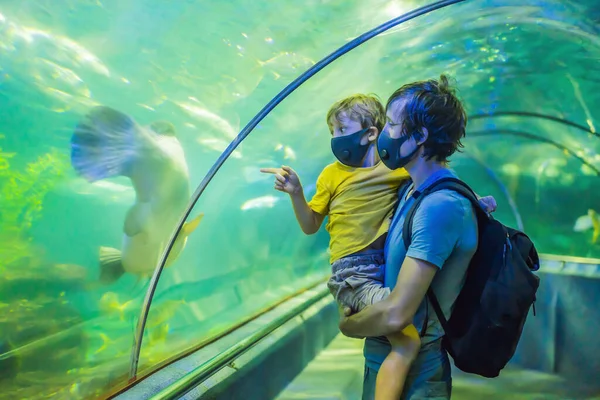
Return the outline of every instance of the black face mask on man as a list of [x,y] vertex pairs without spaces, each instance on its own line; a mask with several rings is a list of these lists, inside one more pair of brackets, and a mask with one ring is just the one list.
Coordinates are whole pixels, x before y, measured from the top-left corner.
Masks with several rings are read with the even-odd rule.
[[370,143],[361,144],[362,139],[369,128],[366,128],[349,135],[336,137],[331,139],[331,146],[334,156],[343,164],[352,167],[360,167],[369,149]]
[[403,143],[410,139],[410,135],[406,134],[396,139],[392,138],[389,133],[385,128],[378,137],[377,147],[380,158],[387,168],[394,170],[406,166],[415,156],[422,144],[418,144],[415,149],[405,156],[400,156],[400,149]]

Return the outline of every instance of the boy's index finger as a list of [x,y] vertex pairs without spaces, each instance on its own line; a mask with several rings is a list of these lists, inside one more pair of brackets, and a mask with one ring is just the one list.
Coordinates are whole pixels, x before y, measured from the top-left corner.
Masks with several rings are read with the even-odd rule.
[[261,168],[260,171],[262,173],[279,174],[281,170],[279,169],[281,168]]

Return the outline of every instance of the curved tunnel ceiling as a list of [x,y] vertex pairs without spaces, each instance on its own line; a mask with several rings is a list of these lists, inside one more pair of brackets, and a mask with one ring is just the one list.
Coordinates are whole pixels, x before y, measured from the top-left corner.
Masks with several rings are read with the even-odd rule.
[[321,60],[302,74],[286,87],[266,105],[260,111],[244,128],[228,146],[208,172],[194,193],[188,207],[175,229],[151,279],[136,330],[135,343],[132,353],[132,361],[130,373],[130,379],[136,377],[138,363],[146,321],[150,308],[152,299],[166,261],[178,234],[196,203],[210,182],[225,162],[233,152],[265,117],[272,111],[288,96],[321,70],[340,57],[369,40],[386,31],[407,21],[445,7],[460,3],[465,0],[442,0],[415,10],[389,21],[358,37]]
[[[402,83],[449,74],[454,77],[471,119],[465,145],[465,158],[457,154],[456,167],[462,175],[470,172],[483,189],[506,199],[509,217],[530,230],[530,222],[548,217],[540,206],[532,211],[529,203],[556,191],[586,193],[578,208],[586,209],[600,202],[597,192],[591,193],[600,169],[600,150],[596,122],[600,99],[600,38],[598,34],[598,6],[594,0],[564,1],[475,0],[437,2],[448,7],[410,19],[411,10],[435,8],[427,1],[377,1],[307,0],[300,9],[281,2],[171,2],[167,9],[156,3],[133,0],[107,0],[100,2],[66,2],[67,12],[55,12],[50,1],[36,0],[2,4],[0,19],[0,115],[5,122],[3,146],[21,152],[58,148],[67,150],[69,136],[76,121],[94,104],[106,104],[124,111],[143,124],[165,118],[176,124],[190,164],[192,188],[200,185],[195,195],[200,196],[214,175],[215,179],[198,204],[217,215],[245,191],[255,196],[270,194],[271,184],[252,175],[252,171],[264,166],[293,165],[305,182],[314,181],[323,164],[332,160],[323,116],[332,102],[355,92],[376,92],[383,100]],[[136,345],[132,355],[130,376],[135,378],[144,322],[159,276],[159,269],[151,282],[137,330]],[[391,28],[350,51],[325,58],[335,48],[349,49],[363,41],[357,37],[381,24]],[[188,267],[184,278],[199,277],[197,270]],[[582,210],[568,210],[569,225]],[[226,241],[228,236],[217,231],[210,239]],[[87,246],[83,238],[73,238],[72,246]],[[554,180],[551,190],[541,193],[548,180]],[[305,71],[306,82],[292,92],[303,79],[295,80]],[[392,28],[394,18],[408,22]],[[280,94],[288,86],[287,99]],[[16,117],[25,109],[27,117]],[[486,187],[484,176],[493,182]]]
[[[182,218],[179,225],[180,229],[196,202],[217,172],[231,154],[263,119],[289,95],[321,70],[346,53],[364,44],[369,40],[397,26],[428,13],[451,6],[462,6],[463,1],[447,0],[431,3],[387,22],[349,42],[314,65],[292,82],[276,96],[252,119],[229,145],[208,172],[194,194],[188,210]],[[567,127],[574,128],[596,138],[600,138],[593,125],[591,114],[582,97],[579,84],[570,72],[564,72],[574,89],[574,94],[585,114],[588,127],[561,117],[554,116],[537,111],[547,111],[546,107],[528,107],[521,111],[504,111],[499,108],[501,103],[497,97],[496,88],[503,84],[502,80],[513,79],[517,69],[521,75],[527,68],[517,68],[523,65],[523,61],[508,57],[510,50],[501,51],[500,47],[490,46],[490,41],[482,39],[480,51],[489,54],[488,60],[493,73],[489,75],[491,102],[491,111],[470,116],[471,121],[491,119],[502,117],[531,118],[541,121],[551,121]],[[568,146],[534,133],[510,129],[488,129],[474,132],[471,127],[468,133],[468,139],[498,134],[525,138],[542,143],[552,145],[578,160],[600,176],[600,171],[594,164],[600,165],[600,158],[591,162],[581,155],[579,149],[571,150]],[[523,229],[523,222],[515,201],[492,169],[479,158],[468,156],[485,169],[492,179],[498,184],[506,198],[519,228]],[[148,292],[138,328],[136,343],[139,351],[145,318],[164,263],[168,254],[166,250],[154,275]],[[499,8],[493,8],[494,2],[489,2],[494,13],[489,13],[485,8],[478,11],[487,16],[484,26],[490,33],[498,35],[498,31],[493,30],[503,13],[509,21],[508,13],[498,12]],[[536,19],[524,13],[520,21],[526,24],[539,24],[544,22],[560,31],[564,31],[567,27],[557,21],[545,21],[541,18]],[[568,65],[558,58],[551,70],[555,74],[561,69],[568,69]],[[583,32],[574,31],[575,35],[588,39],[597,46],[599,41]],[[483,72],[480,63],[484,60],[478,60],[472,64],[477,69],[472,72]],[[508,21],[508,32],[518,28],[518,23],[513,25]],[[136,358],[134,354],[131,375],[135,376]],[[392,56],[388,54],[383,56],[380,62],[388,59]],[[174,233],[169,246],[171,246],[176,235]],[[513,109],[516,98],[510,102]],[[478,26],[477,22],[471,20],[472,25]],[[507,36],[503,36],[500,40],[507,41]],[[539,8],[545,18],[545,10]],[[466,104],[474,103],[467,98]],[[393,49],[391,54],[399,55]],[[443,43],[433,47],[443,47]],[[471,40],[474,45],[477,37]],[[525,90],[515,91],[513,95]],[[439,71],[445,73],[448,69]]]

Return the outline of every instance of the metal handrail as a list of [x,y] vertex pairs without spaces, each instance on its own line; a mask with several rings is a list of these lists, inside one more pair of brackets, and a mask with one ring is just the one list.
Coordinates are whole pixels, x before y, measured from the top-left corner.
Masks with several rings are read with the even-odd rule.
[[[252,335],[219,354],[191,371],[183,377],[154,395],[150,400],[169,400],[178,398],[184,395],[212,375],[233,361],[242,354],[288,321],[303,312],[323,298],[329,297],[329,291],[324,285],[320,290],[316,290],[315,294],[311,298],[270,322]],[[547,254],[540,254],[540,260],[553,261],[571,262],[582,264],[600,265],[600,259],[592,259],[569,256],[563,256]]]
[[539,254],[539,258],[542,260],[554,261],[558,261],[568,263],[572,263],[588,265],[600,265],[600,259],[591,258],[587,258],[574,256],[564,256],[549,254]]
[[179,398],[197,386],[203,381],[224,367],[281,326],[322,299],[330,296],[329,291],[324,284],[311,298],[295,307],[261,327],[259,330],[250,336],[245,338],[231,347],[208,360],[150,398],[150,400],[167,400]]

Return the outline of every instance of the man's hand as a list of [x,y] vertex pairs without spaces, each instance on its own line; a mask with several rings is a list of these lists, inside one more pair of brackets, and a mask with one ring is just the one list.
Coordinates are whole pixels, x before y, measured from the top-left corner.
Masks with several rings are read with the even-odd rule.
[[401,331],[411,324],[415,314],[433,280],[438,268],[434,265],[426,261],[407,256],[404,260],[398,276],[396,285],[387,298],[369,305],[360,311],[350,316],[346,316],[347,310],[341,310],[339,327],[341,332],[346,336],[356,338],[379,336],[387,336]]
[[491,213],[496,211],[497,205],[496,201],[493,196],[487,196],[479,198],[479,203],[482,207],[487,213]]
[[339,314],[339,328],[340,330],[345,336],[357,339],[363,339],[366,337],[364,336],[358,336],[350,334],[347,331],[347,325],[349,318],[352,314],[352,311],[350,307],[346,307],[338,306]]
[[299,177],[295,171],[291,168],[287,166],[283,166],[280,168],[261,168],[259,172],[274,174],[275,176],[275,183],[274,188],[279,191],[292,195],[302,193],[302,186]]

